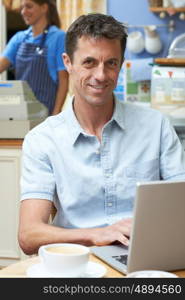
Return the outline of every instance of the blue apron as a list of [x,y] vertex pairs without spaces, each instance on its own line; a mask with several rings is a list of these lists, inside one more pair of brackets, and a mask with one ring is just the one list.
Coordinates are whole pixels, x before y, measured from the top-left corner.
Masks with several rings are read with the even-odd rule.
[[49,73],[47,63],[47,47],[44,46],[48,30],[46,29],[43,34],[42,39],[40,45],[38,45],[31,43],[22,42],[17,52],[16,59],[15,72],[15,76],[17,80],[26,80],[32,89],[37,99],[42,103],[48,108],[50,115],[52,112],[54,107],[57,89],[57,84],[54,82]]

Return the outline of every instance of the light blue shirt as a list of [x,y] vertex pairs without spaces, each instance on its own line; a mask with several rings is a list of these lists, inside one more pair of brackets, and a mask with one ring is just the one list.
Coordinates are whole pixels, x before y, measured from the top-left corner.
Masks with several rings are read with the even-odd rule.
[[115,108],[112,118],[103,128],[101,145],[96,136],[85,133],[78,122],[73,111],[72,105],[58,115],[49,117],[42,123],[33,129],[26,135],[23,145],[23,165],[21,183],[22,195],[21,200],[33,198],[46,199],[54,202],[57,208],[57,213],[54,224],[68,228],[87,228],[107,225],[132,214],[136,186],[137,182],[157,180],[185,180],[185,154],[178,138],[168,119],[158,111],[115,101]]
[[[45,45],[48,49],[47,54],[47,61],[49,73],[54,82],[57,82],[58,78],[58,74],[57,73],[62,70],[65,70],[65,68],[62,57],[62,53],[65,52],[65,32],[57,27],[53,25],[51,26],[50,26],[48,31],[45,43]],[[16,66],[16,58],[17,52],[19,47],[22,42],[35,44],[40,45],[42,38],[43,34],[37,35],[39,36],[34,37],[30,26],[27,30],[20,31],[15,34],[9,41],[5,49],[2,54],[2,56],[6,57],[11,63],[15,68]]]

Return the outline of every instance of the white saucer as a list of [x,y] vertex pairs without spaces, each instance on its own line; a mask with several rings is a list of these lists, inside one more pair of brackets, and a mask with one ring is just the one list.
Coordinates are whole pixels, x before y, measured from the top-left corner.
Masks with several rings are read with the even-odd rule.
[[[102,265],[98,263],[92,262],[90,261],[87,266],[86,272],[80,276],[78,277],[81,278],[100,278],[104,276],[106,272],[106,268]],[[42,277],[40,278],[49,277],[49,278],[56,277],[54,278],[58,277],[60,278],[62,277],[58,275],[56,276],[51,273],[47,273],[49,272],[47,271],[42,263],[38,263],[31,266],[27,269],[26,274],[29,277]]]

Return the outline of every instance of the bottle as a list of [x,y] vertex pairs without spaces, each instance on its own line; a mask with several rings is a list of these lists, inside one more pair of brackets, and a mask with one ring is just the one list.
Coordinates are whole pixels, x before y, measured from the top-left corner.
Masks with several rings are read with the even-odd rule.
[[146,51],[152,54],[155,54],[161,51],[162,47],[162,44],[159,36],[156,30],[156,26],[146,26],[144,30],[145,30],[145,47]]

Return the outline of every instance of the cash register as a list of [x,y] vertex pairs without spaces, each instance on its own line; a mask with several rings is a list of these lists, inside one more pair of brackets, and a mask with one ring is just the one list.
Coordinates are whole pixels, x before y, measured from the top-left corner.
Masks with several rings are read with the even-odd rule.
[[18,139],[23,138],[28,131],[41,122],[48,116],[48,110],[43,104],[38,101],[29,85],[26,81],[14,80],[9,80],[5,81],[0,81],[0,139]]

